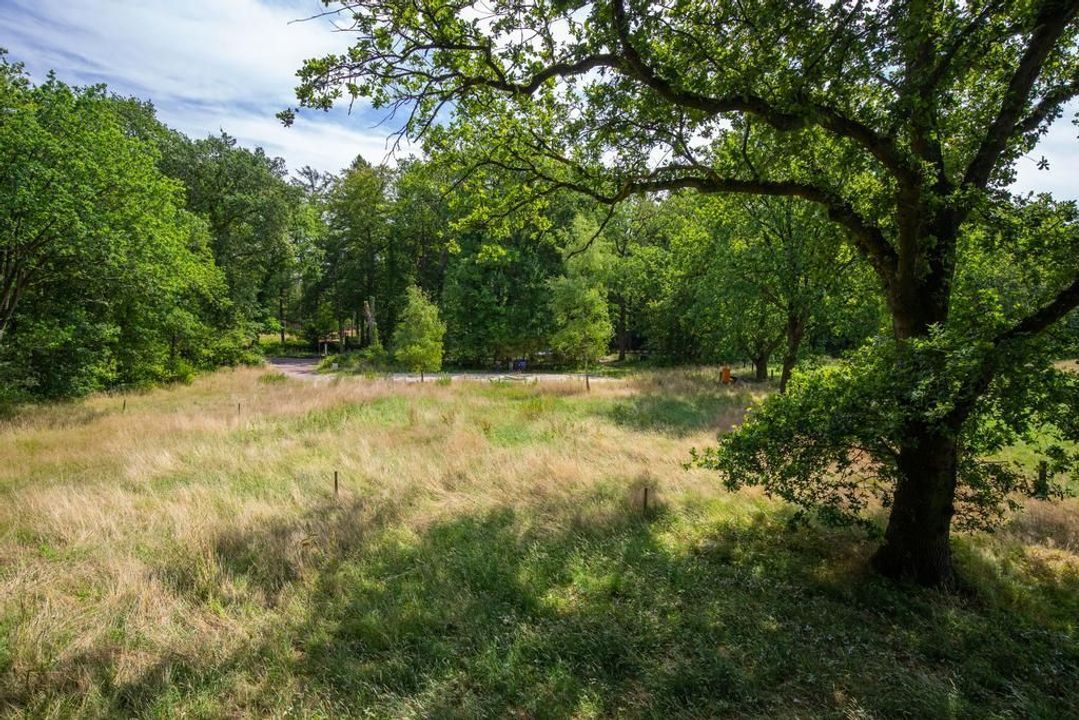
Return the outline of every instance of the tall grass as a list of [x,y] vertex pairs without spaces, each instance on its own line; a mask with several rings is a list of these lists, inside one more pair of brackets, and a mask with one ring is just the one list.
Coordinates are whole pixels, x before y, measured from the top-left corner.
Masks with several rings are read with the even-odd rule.
[[307,384],[252,368],[201,377],[191,385],[126,396],[32,408],[0,425],[0,711],[15,717],[345,717],[709,717],[721,714],[750,717],[1066,717],[1079,709],[1076,634],[1079,507],[1037,503],[996,537],[968,536],[959,541],[965,572],[980,588],[976,599],[948,598],[882,583],[864,572],[869,545],[857,534],[817,529],[789,531],[786,509],[751,492],[727,495],[708,473],[683,468],[690,448],[703,446],[734,423],[755,399],[750,389],[723,389],[710,373],[656,372],[605,384],[502,385],[470,382],[410,384],[352,379]]

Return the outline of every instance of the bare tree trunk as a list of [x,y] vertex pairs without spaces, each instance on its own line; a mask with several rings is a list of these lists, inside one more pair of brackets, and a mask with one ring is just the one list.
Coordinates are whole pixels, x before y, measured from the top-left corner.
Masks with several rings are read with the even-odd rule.
[[625,300],[619,300],[618,341],[618,360],[623,362],[626,358],[628,341],[627,334],[627,310]]
[[370,345],[380,342],[375,316],[374,299],[364,300],[364,312],[366,335],[366,343]]
[[284,292],[282,291],[279,296],[279,311],[280,333],[280,342],[282,346],[286,343],[286,330],[285,305]]
[[786,330],[786,348],[782,362],[782,369],[779,390],[780,394],[785,392],[796,362],[799,349],[804,335],[805,323],[803,319],[792,313],[788,318]]
[[4,336],[12,325],[17,307],[25,285],[26,275],[12,272],[9,277],[5,277],[2,295],[0,295],[0,342]]
[[753,359],[753,364],[755,368],[755,380],[762,383],[768,379],[768,354],[763,354]]

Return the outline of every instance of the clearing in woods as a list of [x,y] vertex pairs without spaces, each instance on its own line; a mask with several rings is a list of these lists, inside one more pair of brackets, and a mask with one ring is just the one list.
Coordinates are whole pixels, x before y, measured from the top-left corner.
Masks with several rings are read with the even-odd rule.
[[[1079,717],[1079,503],[1031,503],[996,535],[959,535],[956,542],[960,565],[973,593],[956,597],[894,584],[868,573],[865,561],[874,544],[857,531],[788,527],[790,508],[751,492],[727,493],[711,473],[683,467],[691,448],[705,446],[739,419],[761,390],[722,388],[714,371],[652,372],[584,389],[580,381],[533,384],[461,382],[396,383],[349,378],[311,383],[272,370],[244,369],[203,376],[192,384],[126,396],[31,408],[0,426],[0,712],[11,717],[107,716],[124,717],[704,717]],[[341,495],[333,493],[333,471],[341,475]]]

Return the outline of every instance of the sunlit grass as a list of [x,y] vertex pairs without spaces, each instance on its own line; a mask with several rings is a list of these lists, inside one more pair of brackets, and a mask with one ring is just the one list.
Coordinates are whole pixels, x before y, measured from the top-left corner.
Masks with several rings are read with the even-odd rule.
[[352,378],[308,384],[263,370],[244,369],[208,375],[187,386],[29,409],[0,427],[0,710],[13,716],[606,717],[1067,717],[1078,709],[1079,505],[1035,503],[997,536],[964,536],[957,541],[963,571],[978,591],[972,599],[896,588],[864,570],[872,545],[856,532],[787,528],[788,511],[752,491],[729,495],[708,472],[683,468],[691,447],[707,445],[756,399],[754,387],[724,388],[713,372],[643,372],[621,382],[524,385],[468,382],[410,384]]

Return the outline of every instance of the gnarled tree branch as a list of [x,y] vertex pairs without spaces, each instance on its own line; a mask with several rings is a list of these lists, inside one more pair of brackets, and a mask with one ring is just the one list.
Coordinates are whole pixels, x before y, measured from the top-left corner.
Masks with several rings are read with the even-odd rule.
[[1009,140],[1014,136],[1033,87],[1047,58],[1066,29],[1079,12],[1079,0],[1046,0],[1043,4],[1029,41],[1018,66],[1010,80],[997,114],[987,131],[964,176],[963,184],[969,187],[985,188],[995,167]]

